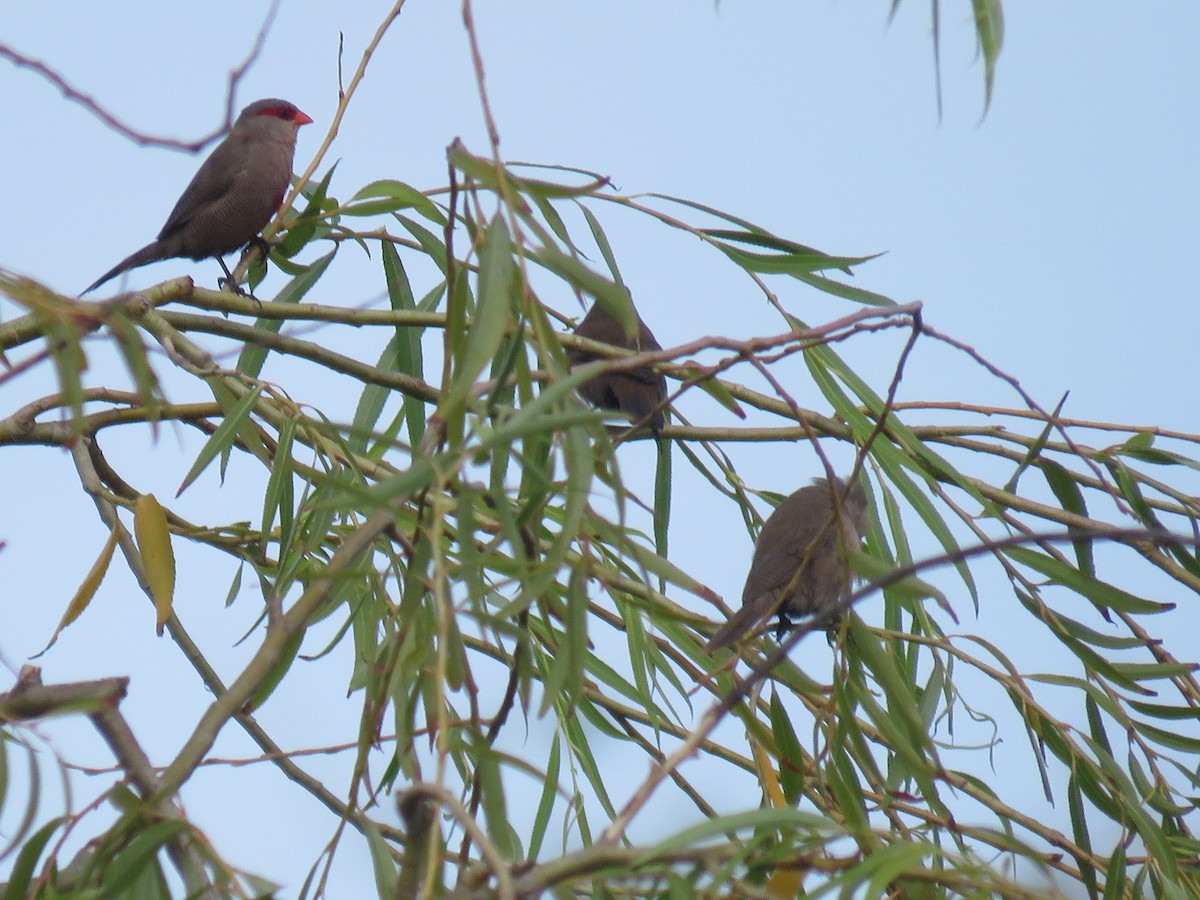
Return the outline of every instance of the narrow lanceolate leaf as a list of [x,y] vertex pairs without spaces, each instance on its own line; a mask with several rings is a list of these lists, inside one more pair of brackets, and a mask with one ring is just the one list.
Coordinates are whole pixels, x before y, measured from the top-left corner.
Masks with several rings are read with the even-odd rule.
[[111,861],[105,874],[105,883],[113,892],[104,896],[145,896],[145,894],[133,889],[140,878],[158,866],[157,853],[168,841],[190,830],[190,824],[181,820],[169,820],[156,823],[141,829]]
[[1168,611],[1174,608],[1175,603],[1162,603],[1145,599],[1089,576],[1045,554],[1023,547],[1010,547],[1002,551],[1014,560],[1039,572],[1055,583],[1062,585],[1086,597],[1102,609],[1106,608],[1133,615],[1149,615]]
[[583,203],[579,203],[578,207],[583,214],[613,278],[619,284],[623,282],[618,266],[617,261],[607,237],[598,219]]
[[118,532],[115,528],[108,537],[100,554],[85,578],[64,614],[58,627],[59,631],[75,621],[88,606],[108,569],[118,540]]
[[633,332],[637,326],[636,317],[629,294],[626,288],[597,273],[577,258],[567,255],[551,244],[532,251],[530,258],[574,287],[593,296],[627,331]]
[[[1065,467],[1051,460],[1043,459],[1041,463],[1042,472],[1047,482],[1064,509],[1083,517],[1089,516],[1086,502],[1078,483]],[[1095,570],[1092,549],[1092,541],[1085,537],[1072,540],[1079,570],[1089,577],[1095,577]]]
[[700,367],[685,361],[679,364],[680,368],[679,375],[683,380],[693,381],[696,387],[709,395],[726,409],[741,419],[746,419],[746,414],[734,396],[720,380],[714,377],[708,377]]
[[391,849],[377,827],[368,817],[363,817],[364,831],[370,853],[377,890],[381,897],[395,896],[399,881],[396,864],[391,854]]
[[[271,302],[277,304],[297,304],[317,282],[331,263],[336,253],[336,249],[318,259],[289,281]],[[256,378],[261,371],[268,354],[268,348],[257,344],[247,344],[240,353],[237,365],[238,370],[249,377]],[[255,325],[257,329],[272,333],[278,333],[285,319],[258,319]]]
[[456,140],[449,149],[447,156],[449,162],[469,178],[494,191],[502,190],[513,193],[526,193],[545,198],[571,198],[593,193],[607,181],[600,176],[577,169],[566,168],[566,170],[589,175],[593,180],[591,184],[575,186],[518,176],[505,167],[499,167],[489,158],[471,154],[460,141]]
[[1017,484],[1021,474],[1034,462],[1039,458],[1056,426],[1063,407],[1070,393],[1066,392],[1060,400],[1046,422],[1044,428],[1023,457],[1013,474],[1005,485],[1004,490],[1009,493],[1016,493]]
[[260,545],[261,551],[265,556],[276,514],[280,516],[280,527],[279,544],[282,556],[289,544],[294,519],[293,466],[291,451],[296,425],[295,419],[287,419],[280,429],[274,460],[265,492]]
[[315,187],[311,181],[304,185],[302,192],[308,199],[305,209],[289,220],[286,233],[276,249],[276,258],[282,257],[288,259],[294,256],[315,237],[319,223],[324,225],[323,208],[325,204],[329,185],[337,166],[336,162]]
[[754,225],[749,229],[703,229],[704,234],[716,240],[735,242],[768,249],[783,255],[824,260],[828,263],[824,268],[844,268],[847,274],[851,274],[849,267],[874,258],[880,254],[863,257],[856,257],[849,263],[839,263],[837,258],[816,249],[770,233]]
[[[909,576],[889,585],[888,589],[909,602],[915,603],[926,598],[932,599],[957,622],[958,618],[943,592],[931,584],[914,576]],[[895,567],[888,562],[859,551],[850,551],[850,562],[853,572],[866,583],[880,581],[891,575]]]
[[816,274],[796,274],[796,279],[808,285],[833,296],[876,307],[885,307],[897,305],[896,301],[887,296],[850,285]]
[[[390,389],[376,384],[367,384],[360,395],[347,440],[350,449],[359,454],[364,453],[368,445],[373,439],[379,418],[391,393]],[[398,335],[394,335],[377,361],[376,366],[380,371],[395,371],[396,367],[398,345],[401,339]]]
[[413,208],[426,218],[440,225],[445,225],[445,216],[423,193],[403,182],[385,179],[370,183],[355,194],[341,210],[344,214],[354,216],[374,215],[406,208]]
[[156,630],[160,636],[171,613],[175,583],[175,563],[166,514],[152,493],[138,496],[134,509],[134,531],[146,576],[156,608]]
[[668,557],[668,541],[671,510],[672,465],[671,449],[673,443],[659,440],[657,444],[657,460],[654,491],[654,527],[655,549],[660,557]]
[[572,580],[572,589],[568,596],[567,615],[565,632],[566,644],[563,650],[572,662],[567,669],[566,678],[563,684],[563,709],[573,709],[577,699],[583,688],[583,663],[588,657],[588,601],[586,587],[586,576],[582,575],[576,579],[573,573]]
[[303,641],[306,632],[301,630],[287,640],[280,652],[272,667],[252,693],[241,711],[249,713],[259,709],[286,675],[295,660]]
[[88,606],[93,598],[109,567],[118,539],[118,531],[112,530],[100,554],[80,585],[68,606],[47,645],[31,658],[37,658],[46,652],[56,641],[61,631],[77,619]]
[[549,757],[543,780],[543,785],[534,820],[529,845],[528,858],[537,859],[550,822],[550,817],[556,799],[559,786],[559,775],[561,764],[562,735],[555,735],[551,744]]
[[[393,244],[385,242],[380,248],[390,302],[393,309],[402,310],[416,310],[417,306],[405,268]],[[396,327],[394,359],[396,370],[418,378],[424,378],[423,354],[421,340],[424,329],[416,327]],[[424,430],[425,416],[423,404],[414,398],[406,397],[403,401],[405,418],[408,425],[411,443],[415,446],[419,443]],[[386,447],[390,443],[390,439],[382,444]]]
[[512,320],[511,293],[517,273],[510,233],[502,217],[496,216],[490,226],[480,252],[478,304],[456,380],[455,390],[465,392],[494,357]]
[[146,411],[148,421],[152,427],[157,425],[162,404],[162,393],[156,376],[148,360],[146,349],[135,326],[124,314],[114,314],[108,321],[109,329],[116,339],[123,358],[137,388],[140,403]]
[[[772,254],[753,253],[741,250],[729,243],[719,240],[714,240],[713,245],[722,251],[735,263],[748,271],[766,274],[805,275],[832,268],[848,272],[851,266],[863,263],[873,257],[833,257],[817,252],[804,253]],[[709,231],[710,236],[715,232]]]
[[55,832],[69,820],[66,816],[54,818],[40,829],[24,844],[16,858],[8,877],[6,889],[3,895],[3,900],[19,900],[28,896],[27,889],[30,885],[41,854]]
[[[209,382],[217,400],[226,414],[224,419],[201,449],[196,459],[183,480],[175,496],[180,496],[187,487],[192,483],[217,456],[231,448],[238,436],[248,431],[253,431],[247,420],[261,392],[261,387],[257,386],[238,401],[227,408],[226,404],[232,396],[224,385],[214,379]],[[258,441],[263,453],[267,454],[264,446]],[[258,439],[257,432],[254,439]]]
[[[438,236],[420,223],[395,212],[394,216],[401,225],[411,234],[421,247],[422,252],[428,256],[438,267],[444,276],[447,271],[447,260],[448,256],[446,246]],[[434,290],[441,291],[445,285]]]
[[985,114],[992,99],[996,64],[1003,45],[1004,33],[1004,18],[1000,0],[972,0],[972,4],[979,49],[985,65]]
[[779,779],[782,787],[785,803],[776,802],[775,805],[794,805],[798,802],[804,788],[805,772],[805,753],[782,700],[777,692],[773,691],[770,700],[770,716],[773,735],[775,739],[779,768]]

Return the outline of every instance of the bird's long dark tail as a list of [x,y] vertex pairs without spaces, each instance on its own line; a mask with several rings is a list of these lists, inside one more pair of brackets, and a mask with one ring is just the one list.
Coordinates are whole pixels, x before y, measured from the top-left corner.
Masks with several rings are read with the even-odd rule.
[[119,274],[134,268],[167,258],[169,254],[165,250],[161,241],[156,241],[131,254],[103,275],[83,291],[81,296],[92,291]]
[[721,626],[704,647],[705,652],[710,653],[731,645],[763,623],[770,614],[769,608],[765,611],[759,608],[759,604],[751,603],[743,606],[729,618],[727,622]]

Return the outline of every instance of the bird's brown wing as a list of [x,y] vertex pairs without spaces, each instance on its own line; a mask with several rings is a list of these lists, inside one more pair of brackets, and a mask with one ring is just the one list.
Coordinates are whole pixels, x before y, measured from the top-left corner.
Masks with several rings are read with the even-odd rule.
[[613,381],[612,392],[617,400],[617,408],[637,421],[650,417],[649,423],[651,428],[657,430],[662,427],[664,420],[660,405],[666,396],[665,382],[661,376],[651,377],[654,373],[640,371],[635,369],[620,373],[618,378]]
[[666,384],[665,377],[648,367],[639,366],[631,369],[622,370],[622,374],[639,383],[654,387],[660,387],[659,393],[664,397],[666,392],[665,388]]
[[244,166],[249,155],[243,141],[230,135],[217,147],[201,166],[181,195],[158,235],[161,241],[184,226],[197,214],[229,194],[233,186],[241,176]]
[[808,492],[814,489],[810,486],[789,496],[766,520],[756,543],[752,562],[743,593],[743,604],[765,595],[772,594],[786,587],[795,575],[807,548],[816,532],[811,523],[801,522],[800,514],[809,499]]

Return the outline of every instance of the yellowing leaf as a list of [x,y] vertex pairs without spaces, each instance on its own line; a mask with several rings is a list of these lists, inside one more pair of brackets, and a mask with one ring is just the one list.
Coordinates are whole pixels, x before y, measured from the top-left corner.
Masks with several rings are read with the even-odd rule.
[[107,571],[117,544],[118,532],[114,529],[110,534],[101,552],[68,606],[57,629],[60,630],[66,627],[79,617],[89,604]]
[[777,776],[774,762],[759,743],[752,741],[752,752],[764,792],[772,805],[778,807],[788,807]]
[[30,658],[36,658],[45,653],[56,641],[62,630],[78,618],[91,602],[110,564],[117,542],[117,530],[112,530],[100,554],[80,585],[64,613],[49,642],[44,649]]
[[772,873],[765,885],[768,896],[775,898],[793,898],[801,896],[804,872],[796,869],[780,869]]
[[165,624],[171,613],[175,583],[175,563],[165,511],[151,493],[138,496],[134,510],[134,531],[146,576],[156,608],[156,631],[161,636]]

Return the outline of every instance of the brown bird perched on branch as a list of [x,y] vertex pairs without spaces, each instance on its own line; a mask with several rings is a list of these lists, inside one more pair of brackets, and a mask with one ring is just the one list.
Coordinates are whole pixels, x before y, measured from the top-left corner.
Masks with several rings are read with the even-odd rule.
[[[636,422],[644,420],[656,432],[663,427],[664,419],[662,408],[667,396],[666,377],[647,366],[639,366],[634,368],[605,372],[582,383],[578,389],[583,398],[594,406],[627,414]],[[574,331],[577,336],[635,351],[655,351],[663,349],[639,315],[638,334],[632,338],[626,333],[621,323],[596,301]],[[573,367],[604,358],[584,350],[568,349],[568,362]]]
[[[734,643],[764,624],[771,616],[778,615],[780,631],[790,627],[792,618],[821,612],[848,595],[852,581],[846,553],[859,545],[868,527],[866,492],[857,480],[847,489],[844,480],[819,478],[787,497],[765,521],[758,538],[743,593],[742,606],[712,637],[704,648],[710,653]],[[835,503],[840,501],[840,513],[834,515]]]
[[123,272],[156,261],[182,256],[197,260],[216,256],[230,282],[233,278],[221,257],[254,241],[280,207],[291,179],[298,128],[314,120],[287,100],[263,99],[250,104],[240,113],[231,130],[201,166],[177,202],[156,240],[127,257],[82,292],[88,293]]

